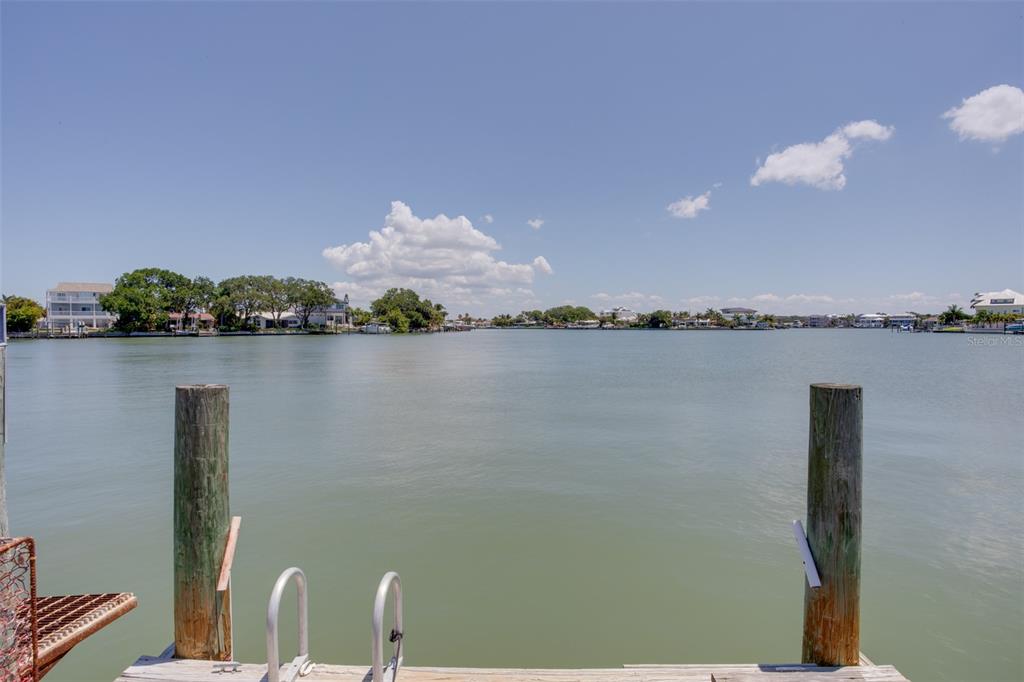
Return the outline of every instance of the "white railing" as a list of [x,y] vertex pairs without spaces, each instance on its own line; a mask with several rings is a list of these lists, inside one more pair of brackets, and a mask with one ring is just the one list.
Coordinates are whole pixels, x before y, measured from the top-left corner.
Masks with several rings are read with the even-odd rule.
[[[403,650],[403,610],[401,580],[398,574],[392,571],[385,574],[380,582],[375,599],[372,621],[372,682],[394,682],[404,657]],[[392,594],[394,602],[394,626],[388,639],[394,644],[393,654],[386,668],[383,665],[383,617],[389,590]]]
[[[308,600],[306,576],[302,570],[296,567],[292,567],[285,570],[278,578],[271,593],[268,605],[266,629],[267,663],[267,682],[293,682],[297,677],[307,675],[312,666],[309,657],[308,630]],[[278,625],[280,602],[284,591],[288,583],[293,577],[296,583],[298,607],[298,654],[281,674],[278,638]]]

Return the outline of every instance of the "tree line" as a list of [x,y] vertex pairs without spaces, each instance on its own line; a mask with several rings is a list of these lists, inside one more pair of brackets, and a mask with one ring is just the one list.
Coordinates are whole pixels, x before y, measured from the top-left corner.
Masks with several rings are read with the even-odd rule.
[[126,332],[161,330],[168,326],[171,314],[178,314],[183,319],[204,312],[211,313],[220,329],[242,329],[250,327],[252,316],[258,312],[269,312],[273,318],[275,327],[279,327],[282,314],[292,310],[299,319],[301,327],[306,328],[313,313],[324,310],[336,302],[333,290],[324,282],[293,277],[280,278],[269,275],[244,275],[228,278],[216,283],[204,276],[192,278],[169,270],[157,268],[142,268],[118,276],[112,292],[100,296],[99,303],[104,310],[117,315],[116,329]]

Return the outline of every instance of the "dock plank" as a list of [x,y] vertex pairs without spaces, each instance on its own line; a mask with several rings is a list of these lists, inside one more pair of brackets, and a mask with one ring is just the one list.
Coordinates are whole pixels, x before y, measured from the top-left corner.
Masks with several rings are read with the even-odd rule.
[[[795,664],[764,665],[752,664],[718,664],[706,665],[686,664],[682,665],[631,665],[618,668],[566,669],[403,667],[398,675],[404,682],[468,682],[478,680],[485,682],[684,682],[908,682],[893,666],[855,666],[827,668]],[[117,678],[116,682],[257,682],[265,679],[266,664],[241,664],[239,672],[223,673],[214,668],[217,662],[143,656]],[[302,680],[310,682],[370,682],[369,667],[319,664]]]

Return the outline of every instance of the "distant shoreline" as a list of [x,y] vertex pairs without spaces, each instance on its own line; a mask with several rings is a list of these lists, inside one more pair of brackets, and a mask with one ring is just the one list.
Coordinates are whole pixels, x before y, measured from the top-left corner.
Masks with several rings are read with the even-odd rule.
[[[506,331],[623,332],[747,332],[812,331],[886,331],[892,334],[919,334],[994,335],[1022,335],[1024,331],[1018,330],[986,328],[982,329],[952,328],[928,330],[901,331],[895,328],[835,327],[765,328],[741,327],[686,327],[664,328],[640,327],[596,327],[516,326],[503,327],[485,326],[456,331]],[[91,332],[80,335],[66,334],[54,334],[47,332],[14,332],[7,334],[10,340],[58,340],[113,339],[252,337],[339,336],[353,335],[391,336],[395,334],[365,334],[357,328],[327,331],[323,330],[286,330],[236,331],[209,333],[143,332],[130,333],[118,332]],[[453,333],[457,330],[410,332],[396,336]]]

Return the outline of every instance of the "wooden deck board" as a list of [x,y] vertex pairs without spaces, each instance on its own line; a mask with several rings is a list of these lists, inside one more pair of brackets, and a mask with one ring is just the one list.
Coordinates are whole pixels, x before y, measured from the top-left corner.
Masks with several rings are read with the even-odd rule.
[[[792,664],[769,665],[747,664],[688,665],[633,665],[620,668],[570,669],[447,668],[439,667],[402,667],[398,677],[405,682],[466,682],[477,680],[488,682],[609,682],[620,680],[631,682],[814,682],[844,681],[867,682],[908,682],[893,666],[855,666],[836,668],[822,668]],[[114,682],[258,682],[265,679],[266,664],[242,664],[240,672],[226,673],[215,672],[215,662],[171,659],[142,656]],[[309,675],[300,679],[310,682],[370,682],[369,667],[318,664]]]

